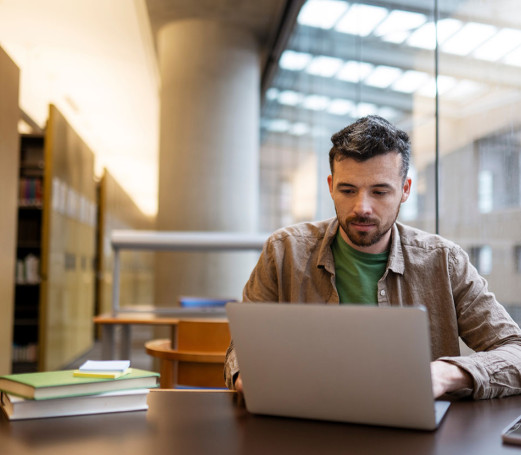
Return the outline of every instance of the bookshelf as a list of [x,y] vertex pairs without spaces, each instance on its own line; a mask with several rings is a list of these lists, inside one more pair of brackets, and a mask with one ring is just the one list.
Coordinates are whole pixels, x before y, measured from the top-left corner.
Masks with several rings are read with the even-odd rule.
[[41,257],[44,163],[44,135],[21,135],[20,140],[20,155],[18,195],[18,220],[15,277],[15,298],[13,332],[13,349],[12,354],[13,372],[37,371],[38,365],[39,313],[40,291],[40,265]]
[[16,244],[15,286],[15,298],[12,343],[12,372],[59,370],[92,348],[94,333],[92,318],[94,311],[95,248],[97,216],[96,187],[94,176],[94,154],[77,134],[57,108],[51,104],[45,135],[21,135],[20,142],[18,185],[14,185],[18,192],[18,226]]
[[43,371],[62,368],[92,348],[94,337],[93,321],[95,293],[95,249],[97,216],[96,185],[94,177],[94,154],[57,108],[51,104],[44,141],[44,168],[42,214],[41,275],[38,337],[39,349],[38,368]]
[[[153,230],[155,226],[155,218],[144,214],[108,170],[106,168],[98,185],[98,195],[99,207],[97,253],[98,268],[97,281],[97,300],[96,315],[110,312],[112,308],[113,252],[110,244],[111,232],[116,229],[128,229]],[[155,253],[148,251],[131,251],[123,253],[120,259],[120,269],[121,293],[120,300],[124,306],[141,305],[154,305],[153,294],[155,257]]]

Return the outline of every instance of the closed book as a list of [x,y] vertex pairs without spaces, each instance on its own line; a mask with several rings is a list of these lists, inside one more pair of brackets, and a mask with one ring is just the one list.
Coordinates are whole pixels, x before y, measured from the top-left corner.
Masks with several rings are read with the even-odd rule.
[[2,392],[0,398],[0,406],[5,415],[11,420],[29,419],[81,415],[146,410],[148,409],[147,400],[149,388],[110,392],[100,394],[43,400],[35,400],[25,399],[17,396]]
[[85,377],[75,377],[72,370],[14,374],[0,376],[0,390],[15,395],[25,398],[39,400],[72,396],[91,395],[106,392],[143,388],[153,388],[158,386],[157,381],[159,374],[155,372],[131,368],[129,373],[119,378],[114,379]]

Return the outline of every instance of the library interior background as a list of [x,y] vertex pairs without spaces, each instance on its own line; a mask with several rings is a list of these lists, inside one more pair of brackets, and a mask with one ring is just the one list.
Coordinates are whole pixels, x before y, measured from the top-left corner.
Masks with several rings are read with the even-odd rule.
[[[0,372],[61,368],[89,350],[98,336],[91,317],[111,310],[112,260],[110,233],[114,229],[267,233],[285,225],[335,216],[326,181],[331,135],[361,116],[379,114],[409,133],[412,144],[412,195],[402,207],[398,220],[460,243],[500,301],[518,323],[521,319],[521,11],[517,0],[274,0],[176,1],[156,0],[67,1],[1,0],[0,5],[0,185],[5,211],[0,226],[2,251],[0,308],[5,316],[0,323]],[[176,306],[180,295],[239,298],[259,252],[233,253],[128,251],[122,254],[121,306]]]

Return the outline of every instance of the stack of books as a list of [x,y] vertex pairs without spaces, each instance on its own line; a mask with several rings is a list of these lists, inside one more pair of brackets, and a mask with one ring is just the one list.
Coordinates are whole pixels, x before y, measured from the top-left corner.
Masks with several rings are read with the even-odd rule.
[[158,373],[129,367],[129,362],[119,365],[112,364],[108,365],[104,362],[89,363],[89,361],[77,370],[68,370],[15,374],[0,376],[0,407],[5,415],[11,420],[78,415],[143,410],[148,409],[147,396],[150,388],[158,387]]

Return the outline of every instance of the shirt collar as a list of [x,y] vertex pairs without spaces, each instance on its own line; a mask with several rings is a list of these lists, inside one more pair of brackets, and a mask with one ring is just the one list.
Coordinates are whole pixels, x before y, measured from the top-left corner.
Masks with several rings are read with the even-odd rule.
[[396,273],[402,274],[403,276],[404,270],[404,261],[403,250],[398,227],[397,223],[394,223],[391,229],[391,246],[389,256],[387,269],[389,269]]
[[322,268],[333,274],[335,273],[335,266],[331,246],[335,238],[336,234],[338,230],[338,220],[335,216],[334,218],[330,219],[321,244],[318,256],[317,267]]

